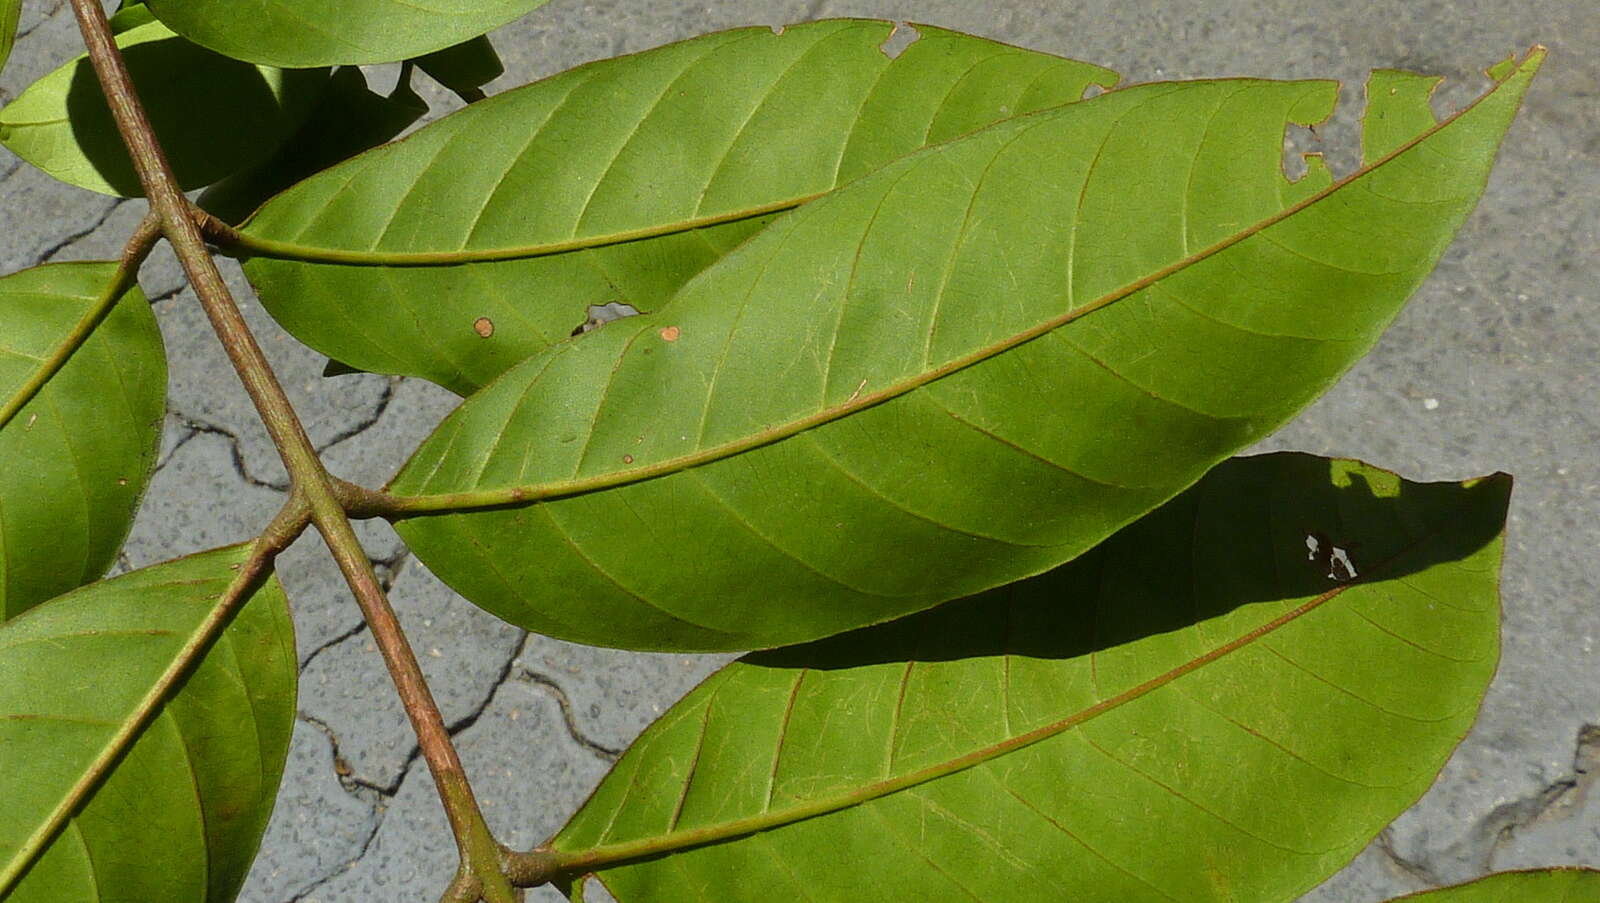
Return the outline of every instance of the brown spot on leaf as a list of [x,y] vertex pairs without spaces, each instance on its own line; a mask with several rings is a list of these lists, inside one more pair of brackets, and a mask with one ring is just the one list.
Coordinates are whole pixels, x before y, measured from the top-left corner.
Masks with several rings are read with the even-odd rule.
[[661,338],[667,342],[674,342],[680,337],[681,331],[679,327],[674,325],[662,328],[659,332]]
[[634,460],[633,455],[624,455],[622,460],[626,464],[632,464]]
[[480,337],[487,338],[493,335],[494,329],[494,325],[491,319],[487,317],[480,317],[474,322],[473,327],[474,330]]

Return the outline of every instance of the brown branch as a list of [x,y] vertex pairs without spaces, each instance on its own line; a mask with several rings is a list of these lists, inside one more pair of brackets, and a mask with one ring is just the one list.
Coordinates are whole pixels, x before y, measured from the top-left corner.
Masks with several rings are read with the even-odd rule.
[[98,0],[71,0],[88,55],[152,207],[233,366],[257,410],[292,480],[292,493],[302,499],[357,599],[407,712],[449,818],[465,872],[481,883],[480,896],[491,903],[515,903],[515,894],[499,863],[500,849],[484,821],[457,754],[413,652],[332,487],[330,479],[269,364],[247,326],[205,244],[190,202],[182,193],[145,114]]

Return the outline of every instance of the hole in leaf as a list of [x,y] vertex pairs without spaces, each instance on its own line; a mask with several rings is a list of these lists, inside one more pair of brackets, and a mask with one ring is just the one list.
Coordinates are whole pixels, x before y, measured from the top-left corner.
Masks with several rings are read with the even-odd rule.
[[[1312,531],[1305,534],[1305,543],[1307,550],[1307,560],[1318,573],[1335,582],[1348,582],[1360,576],[1347,547],[1336,544],[1323,533]],[[1353,547],[1357,544],[1351,543],[1347,546]]]
[[896,23],[892,32],[886,40],[879,46],[879,50],[890,59],[895,59],[908,47],[920,38],[920,34],[908,23]]
[[1322,145],[1322,136],[1316,127],[1298,125],[1290,122],[1285,130],[1283,142],[1282,169],[1285,176],[1290,182],[1298,182],[1307,172],[1307,162],[1304,155],[1308,153],[1319,153]]
[[1099,84],[1091,82],[1087,85],[1082,94],[1081,99],[1086,100],[1103,94],[1107,92],[1107,88]]
[[387,95],[394,91],[398,84],[403,71],[400,63],[367,64],[359,67],[368,84],[369,89],[380,94]]
[[611,302],[601,305],[589,305],[586,311],[587,319],[569,334],[575,336],[588,332],[601,326],[608,322],[640,314],[638,310],[629,304],[622,302]]

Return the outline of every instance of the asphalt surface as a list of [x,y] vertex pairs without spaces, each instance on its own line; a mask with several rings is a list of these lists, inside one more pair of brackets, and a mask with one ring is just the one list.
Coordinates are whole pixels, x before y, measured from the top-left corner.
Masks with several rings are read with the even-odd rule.
[[[928,22],[1113,67],[1129,82],[1212,76],[1335,77],[1346,83],[1339,115],[1319,136],[1291,132],[1292,150],[1324,150],[1337,174],[1353,165],[1361,85],[1369,67],[1395,67],[1448,76],[1437,107],[1451,111],[1486,88],[1482,67],[1541,42],[1552,52],[1507,139],[1478,211],[1379,347],[1322,400],[1261,447],[1358,457],[1417,479],[1458,479],[1503,470],[1516,475],[1504,574],[1504,658],[1477,723],[1430,792],[1344,870],[1304,901],[1364,903],[1501,869],[1560,864],[1600,865],[1600,794],[1589,793],[1600,768],[1600,566],[1600,370],[1600,263],[1600,14],[1591,2],[1398,2],[1082,3],[834,2],[555,2],[493,35],[509,70],[490,93],[590,60],[639,50],[721,28],[851,15]],[[279,563],[295,607],[302,667],[300,713],[284,787],[261,853],[241,899],[255,903],[435,900],[453,868],[453,848],[427,774],[369,637],[316,538],[303,538]],[[422,659],[494,827],[513,845],[530,846],[562,824],[634,735],[724,658],[635,654],[585,648],[522,634],[460,600],[412,560],[386,526],[360,528]],[[254,535],[282,503],[285,475],[170,256],[159,250],[141,280],[156,305],[171,360],[172,386],[161,464],[120,566],[136,567]],[[376,486],[455,401],[428,383],[366,375],[322,380],[323,361],[271,324],[232,269],[248,315],[334,472]],[[8,272],[49,260],[112,257],[145,209],[142,201],[116,201],[64,187],[0,150],[0,264]],[[72,16],[59,0],[29,0],[22,36],[0,83],[3,100],[77,52]],[[434,89],[426,94],[446,108],[455,102]]]

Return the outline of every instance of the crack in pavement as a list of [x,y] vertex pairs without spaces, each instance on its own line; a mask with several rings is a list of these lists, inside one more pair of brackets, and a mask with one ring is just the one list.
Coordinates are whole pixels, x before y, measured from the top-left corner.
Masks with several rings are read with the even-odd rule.
[[302,721],[322,732],[331,744],[335,775],[341,786],[350,794],[366,801],[362,793],[374,793],[382,797],[391,798],[398,787],[398,781],[394,788],[388,789],[376,785],[353,775],[353,769],[340,751],[341,747],[337,734],[325,721],[301,710],[297,712],[297,717]]
[[81,230],[70,234],[53,245],[45,249],[36,256],[31,266],[38,266],[49,261],[51,257],[95,232],[108,220],[117,209],[127,202],[128,198],[116,198],[101,214],[92,224]]
[[[315,891],[351,869],[370,851],[385,821],[389,801],[396,797],[421,758],[420,745],[414,744],[392,783],[381,785],[354,774],[351,765],[344,759],[337,734],[325,721],[301,711],[298,717],[324,734],[332,747],[335,776],[346,792],[373,806],[372,826],[355,855],[343,860],[292,897],[287,903],[302,903]],[[553,679],[518,664],[532,635],[524,631],[522,637],[500,667],[500,672],[490,689],[473,710],[446,725],[447,734],[453,739],[473,726],[493,704],[501,688],[513,681],[534,685],[552,698],[560,709],[566,730],[575,742],[606,762],[613,762],[621,753],[584,736],[577,726],[567,692]]]
[[167,466],[178,451],[200,434],[198,430],[189,427],[186,423],[180,422],[178,428],[186,431],[185,435],[175,441],[171,448],[167,449],[165,454],[161,455],[152,471],[152,475],[162,470]]
[[1494,827],[1482,860],[1485,872],[1492,871],[1495,856],[1520,828],[1528,827],[1538,822],[1571,817],[1581,806],[1591,788],[1600,777],[1600,724],[1585,723],[1579,727],[1575,739],[1571,773],[1552,782],[1532,796],[1495,808],[1483,822]]
[[[1383,853],[1404,873],[1431,886],[1449,885],[1494,871],[1494,857],[1519,829],[1541,821],[1569,817],[1582,802],[1589,789],[1600,777],[1600,725],[1586,723],[1580,726],[1575,738],[1572,771],[1550,782],[1534,793],[1496,806],[1475,822],[1461,838],[1441,849],[1424,852],[1420,858],[1407,858],[1396,849],[1391,827],[1379,835],[1378,844]],[[1466,867],[1468,874],[1460,875],[1448,863],[1458,863]]]
[[1395,848],[1392,826],[1387,826],[1376,837],[1376,845],[1383,855],[1389,859],[1393,866],[1406,875],[1430,887],[1439,887],[1451,883],[1437,874],[1425,863],[1408,859]]
[[324,874],[314,879],[293,895],[285,903],[299,903],[319,888],[350,869],[368,853],[384,822],[387,811],[386,800],[394,795],[369,786],[349,776],[350,767],[340,754],[338,737],[326,723],[303,712],[297,712],[297,718],[324,734],[331,746],[336,777],[344,791],[370,808],[370,828],[355,854],[334,865]]
[[[250,472],[245,462],[241,441],[237,434],[225,428],[191,416],[181,411],[169,406],[168,414],[176,418],[181,425],[198,433],[220,436],[228,441],[234,467],[240,478],[250,485],[279,492],[287,492],[290,488],[288,483],[279,483],[258,478]],[[180,445],[192,439],[192,435],[185,438]]]
[[[447,735],[453,738],[474,725],[492,703],[500,687],[506,683],[526,645],[528,634],[523,630],[521,638],[500,668],[500,672],[488,690],[471,710],[445,725]],[[347,763],[339,770],[340,759],[336,758],[336,766],[341,783],[348,781],[388,797],[395,796],[411,768],[421,756],[421,750],[413,735],[413,742],[393,781],[386,785],[354,774]],[[365,621],[342,636],[319,647],[306,659],[306,665],[310,664],[312,658],[329,648],[348,641],[364,631],[367,626]],[[326,724],[303,712],[301,718],[326,728]],[[331,741],[333,737],[331,728],[327,728]]]
[[[204,433],[222,437],[228,441],[235,470],[243,481],[253,486],[280,492],[288,492],[290,484],[257,477],[247,465],[242,439],[236,432],[220,425],[190,414],[169,405],[168,414],[178,420],[180,425],[197,433]],[[388,382],[372,413],[354,426],[346,429],[313,450],[320,456],[335,445],[349,440],[373,428],[394,400],[397,377]],[[169,299],[183,291],[181,287],[149,300],[152,304]],[[192,433],[178,442],[168,453],[167,458],[194,437]],[[388,560],[373,559],[375,565]],[[164,460],[156,469],[164,467]]]
[[366,620],[361,620],[353,627],[348,629],[319,645],[309,652],[299,666],[302,675],[320,655],[330,649],[364,632],[367,628]]
[[517,668],[513,678],[536,686],[554,699],[560,711],[567,731],[574,742],[606,762],[613,763],[620,757],[622,750],[612,748],[590,738],[579,727],[569,695],[556,680],[545,674],[533,670],[524,665]]
[[41,13],[39,19],[26,28],[18,31],[14,36],[14,40],[19,40],[27,36],[57,14],[65,6],[66,0],[58,0],[47,9]]
[[403,377],[391,376],[387,380],[382,394],[371,414],[354,426],[340,432],[332,438],[315,449],[321,455],[333,447],[357,436],[374,426],[387,410],[395,398],[398,385]]
[[152,296],[147,296],[147,300],[153,308],[157,304],[170,300],[180,294],[188,286],[186,278],[176,287]]
[[[394,583],[399,576],[401,564],[410,556],[410,549],[402,547],[397,553],[387,559],[368,558],[378,577],[380,587],[386,594],[391,591]],[[310,651],[300,663],[299,671],[303,674],[322,653],[366,631],[368,625],[363,617],[352,627],[325,641]]]

